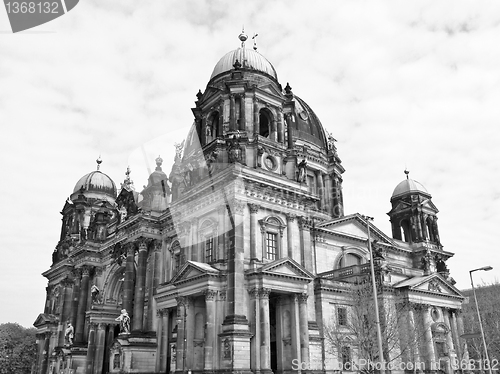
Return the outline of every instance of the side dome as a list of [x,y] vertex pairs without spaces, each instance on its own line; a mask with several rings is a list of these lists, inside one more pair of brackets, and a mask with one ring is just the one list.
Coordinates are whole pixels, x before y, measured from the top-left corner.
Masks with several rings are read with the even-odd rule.
[[234,65],[237,59],[241,65],[241,69],[255,70],[268,75],[277,81],[277,75],[276,71],[270,62],[263,56],[255,50],[240,47],[240,48],[229,52],[222,57],[216,65],[211,75],[210,80],[219,75],[234,69]]
[[296,138],[303,141],[312,143],[323,149],[328,149],[327,141],[325,131],[319,119],[309,105],[296,95],[294,95],[296,116],[295,117],[295,127],[294,138]]
[[[105,195],[114,199],[116,198],[117,192],[115,184],[109,176],[97,170],[83,176],[76,184],[74,188],[73,194],[78,194],[81,190],[85,196],[99,198],[98,194],[99,195]],[[95,194],[95,196],[91,195]]]
[[431,197],[430,193],[426,189],[422,184],[412,179],[407,178],[398,184],[394,190],[390,200],[408,194],[412,194],[419,193]]

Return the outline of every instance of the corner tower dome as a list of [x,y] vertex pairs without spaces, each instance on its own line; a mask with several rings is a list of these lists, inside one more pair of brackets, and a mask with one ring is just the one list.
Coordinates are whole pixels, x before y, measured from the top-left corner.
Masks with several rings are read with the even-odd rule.
[[81,193],[88,198],[103,199],[113,203],[116,198],[117,193],[115,184],[109,176],[99,171],[99,167],[102,162],[99,157],[97,161],[98,166],[96,171],[93,171],[85,175],[79,179],[74,188],[71,198],[76,197]]
[[391,200],[407,194],[417,194],[419,193],[430,197],[431,195],[423,185],[417,181],[407,178],[399,183],[394,190],[391,197]]

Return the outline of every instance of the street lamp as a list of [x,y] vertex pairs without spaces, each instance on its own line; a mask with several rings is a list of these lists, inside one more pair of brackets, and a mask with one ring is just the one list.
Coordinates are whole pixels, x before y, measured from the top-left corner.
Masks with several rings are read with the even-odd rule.
[[374,305],[375,311],[375,322],[377,330],[377,339],[379,354],[379,358],[381,366],[381,373],[385,373],[385,365],[383,353],[382,337],[381,330],[379,312],[378,302],[376,281],[375,277],[374,264],[374,260],[373,253],[371,245],[370,226],[369,221],[373,220],[373,217],[363,216],[362,217],[365,221],[367,225],[368,248],[370,256],[370,265],[372,282],[373,294]]
[[482,322],[479,309],[478,302],[474,286],[473,281],[472,273],[476,271],[489,271],[493,269],[491,266],[485,266],[480,268],[474,269],[469,271],[471,283],[472,288],[475,301],[476,307],[479,323],[481,335],[485,353],[486,361],[487,366],[488,364],[488,368],[489,374],[492,374],[491,363],[490,364],[487,348]]

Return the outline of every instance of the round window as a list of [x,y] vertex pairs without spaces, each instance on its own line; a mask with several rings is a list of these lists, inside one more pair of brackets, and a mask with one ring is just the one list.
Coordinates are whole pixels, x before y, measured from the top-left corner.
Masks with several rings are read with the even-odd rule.
[[277,163],[273,156],[267,156],[264,161],[265,164],[267,169],[272,171],[276,169],[277,165]]

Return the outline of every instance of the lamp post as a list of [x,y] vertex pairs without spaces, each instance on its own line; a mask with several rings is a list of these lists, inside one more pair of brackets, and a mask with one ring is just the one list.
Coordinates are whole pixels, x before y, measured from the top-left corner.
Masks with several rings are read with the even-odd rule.
[[[485,353],[486,363],[488,367],[489,374],[492,374],[491,363],[490,364],[487,348],[484,332],[478,304],[478,302],[474,286],[473,281],[472,273],[476,271],[488,271],[492,270],[492,266],[485,266],[480,268],[474,269],[469,271],[471,283],[472,288],[475,301],[476,307],[479,323],[482,340]],[[484,363],[483,366],[484,368]]]
[[370,256],[370,266],[372,282],[373,297],[375,312],[375,321],[377,332],[377,339],[379,354],[379,358],[381,366],[381,373],[385,373],[385,362],[383,354],[382,336],[380,322],[378,302],[376,280],[375,278],[374,261],[373,253],[371,245],[370,226],[370,221],[373,220],[373,217],[363,216],[362,217],[365,221],[367,225],[368,248]]

